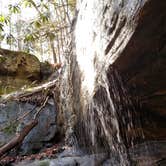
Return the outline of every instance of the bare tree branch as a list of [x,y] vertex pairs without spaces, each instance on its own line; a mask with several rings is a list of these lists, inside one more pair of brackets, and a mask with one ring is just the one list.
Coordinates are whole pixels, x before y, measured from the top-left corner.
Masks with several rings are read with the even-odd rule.
[[14,138],[6,144],[0,148],[0,157],[1,157],[6,153],[8,152],[15,147],[21,143],[22,143],[22,142],[24,139],[27,134],[28,136],[28,134],[38,123],[39,122],[35,119],[36,120],[33,120],[27,124],[21,132],[16,134]]

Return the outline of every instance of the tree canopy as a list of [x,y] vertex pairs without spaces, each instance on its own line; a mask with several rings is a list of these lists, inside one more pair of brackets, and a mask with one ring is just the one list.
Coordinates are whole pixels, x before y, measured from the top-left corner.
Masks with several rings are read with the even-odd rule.
[[[60,62],[62,53],[67,43],[67,37],[70,32],[71,20],[72,19],[76,4],[76,0],[21,0],[16,2],[7,4],[7,12],[3,12],[1,8],[0,21],[0,47],[4,47],[13,50],[24,51],[32,53],[38,56],[40,60],[44,61],[45,60],[52,61],[53,63]],[[25,15],[29,15],[32,13],[28,13],[26,9],[31,9],[33,16],[28,19],[23,18]],[[1,5],[2,7],[4,2],[0,0]]]

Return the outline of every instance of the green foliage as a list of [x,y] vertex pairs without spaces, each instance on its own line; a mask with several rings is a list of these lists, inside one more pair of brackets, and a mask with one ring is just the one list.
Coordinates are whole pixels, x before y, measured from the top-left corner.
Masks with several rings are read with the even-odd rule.
[[40,19],[43,24],[46,23],[48,23],[50,19],[48,18],[50,17],[49,13],[43,13],[45,14],[41,14],[39,19]]
[[[38,53],[44,55],[46,51],[50,54],[54,55],[54,57],[62,51],[65,44],[64,40],[66,36],[65,35],[69,33],[68,28],[71,24],[71,16],[75,8],[76,0],[46,0],[34,1],[36,0],[22,0],[17,4],[12,4],[8,5],[8,16],[0,15],[0,44],[4,44],[1,42],[4,41],[9,45],[11,49],[14,48],[24,51],[35,51],[33,53],[40,52]],[[23,20],[20,13],[21,13],[23,8],[33,8],[37,13],[32,20]],[[17,15],[18,21],[13,24],[13,16]],[[56,45],[57,48],[55,48],[55,43]]]
[[27,34],[24,39],[24,43],[29,42],[33,42],[39,38],[38,34],[37,33],[33,33],[31,34]]
[[6,36],[0,33],[0,41],[4,40],[5,37]]
[[8,16],[5,17],[5,16],[1,14],[0,17],[0,23],[4,24],[9,25],[10,21],[10,17]]
[[25,37],[24,42],[34,41],[35,39],[33,35],[31,34],[27,34]]
[[8,5],[10,13],[12,13],[16,14],[21,13],[21,9],[20,9],[19,5],[11,5],[10,3],[9,7]]
[[0,22],[3,23],[5,22],[5,17],[2,15],[0,15]]
[[53,41],[55,38],[56,37],[54,33],[48,32],[47,34],[46,32],[46,37],[47,37],[51,40]]
[[0,25],[0,32],[4,31],[4,27],[3,29],[4,26],[1,22]]
[[10,18],[11,17],[7,16],[5,17],[5,21],[4,21],[6,25],[9,25],[10,23]]
[[[1,14],[0,17],[0,32],[4,31],[4,27],[5,25],[9,25],[10,21],[10,17],[8,16],[5,17],[5,16]],[[1,35],[1,34],[0,33],[0,35]],[[1,37],[1,39],[2,39],[2,38]]]
[[68,4],[71,10],[73,11],[75,9],[76,5],[76,0],[68,0]]
[[11,34],[9,34],[6,36],[6,40],[7,44],[11,45],[12,44],[16,41],[15,37]]
[[23,0],[23,3],[22,3],[24,7],[32,7],[32,2],[29,0]]
[[40,21],[41,20],[36,20],[31,23],[33,24],[36,29],[37,27],[37,29],[41,27],[42,25]]

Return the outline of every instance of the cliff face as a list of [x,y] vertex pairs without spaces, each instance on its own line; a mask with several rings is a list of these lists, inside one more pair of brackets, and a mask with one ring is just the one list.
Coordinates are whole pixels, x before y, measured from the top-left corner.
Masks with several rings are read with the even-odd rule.
[[146,139],[153,139],[162,140],[166,138],[166,133],[165,129],[166,127],[165,123],[166,117],[166,80],[165,78],[166,74],[166,46],[165,42],[166,28],[166,12],[165,10],[166,6],[166,2],[163,1],[159,3],[157,1],[151,0],[146,4],[142,10],[139,15],[139,19],[137,27],[126,47],[123,51],[120,57],[115,61],[115,65],[121,73],[122,76],[126,84],[129,88],[133,98],[138,98],[142,106],[141,118]]
[[[77,6],[78,10],[73,35],[74,42],[70,47],[67,53],[67,58],[64,62],[66,65],[66,70],[63,71],[63,81],[61,86],[64,87],[61,93],[61,112],[60,116],[67,120],[67,138],[74,134],[77,138],[80,145],[85,147],[93,151],[113,151],[120,156],[119,160],[122,165],[127,165],[127,160],[123,155],[126,151],[126,147],[130,147],[134,144],[149,140],[163,140],[166,135],[163,131],[165,128],[164,122],[166,117],[165,114],[166,110],[165,105],[165,80],[164,76],[166,71],[165,50],[166,52],[165,41],[165,30],[166,22],[165,20],[166,14],[165,10],[166,6],[166,2],[163,1],[159,3],[154,0],[107,0],[103,1],[95,0],[80,0]],[[64,106],[64,99],[66,102]]]

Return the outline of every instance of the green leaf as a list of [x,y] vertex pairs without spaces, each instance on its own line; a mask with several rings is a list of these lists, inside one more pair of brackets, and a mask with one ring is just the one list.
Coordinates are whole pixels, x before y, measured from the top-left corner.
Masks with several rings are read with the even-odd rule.
[[17,13],[21,13],[21,10],[19,6],[17,5],[11,5],[11,4],[7,7],[9,7],[9,11],[12,13],[17,14]]
[[45,35],[47,35],[47,38],[48,36],[50,40],[54,40],[56,36],[54,35],[56,34],[52,33],[49,32]]
[[8,16],[6,17],[5,18],[5,24],[8,25],[10,24],[10,17]]
[[30,42],[34,42],[38,37],[37,34],[27,34],[24,39],[24,43]]
[[8,16],[4,17],[6,16],[0,15],[0,23],[3,23],[1,24],[6,23],[4,24],[9,25],[10,21],[10,17]]
[[23,3],[23,4],[25,8],[28,7],[32,7],[32,3],[28,0],[24,0]]
[[34,21],[33,24],[35,27],[36,28],[40,28],[42,26],[40,21]]
[[3,23],[5,22],[5,17],[2,15],[0,15],[0,22]]
[[6,40],[7,44],[13,44],[16,40],[12,34],[8,34],[6,37]]
[[0,40],[2,41],[5,37],[5,35],[0,34]]
[[4,26],[1,22],[0,24],[0,31],[4,31],[3,26]]
[[47,13],[43,14],[40,15],[40,19],[42,23],[48,23],[49,21],[49,14]]

